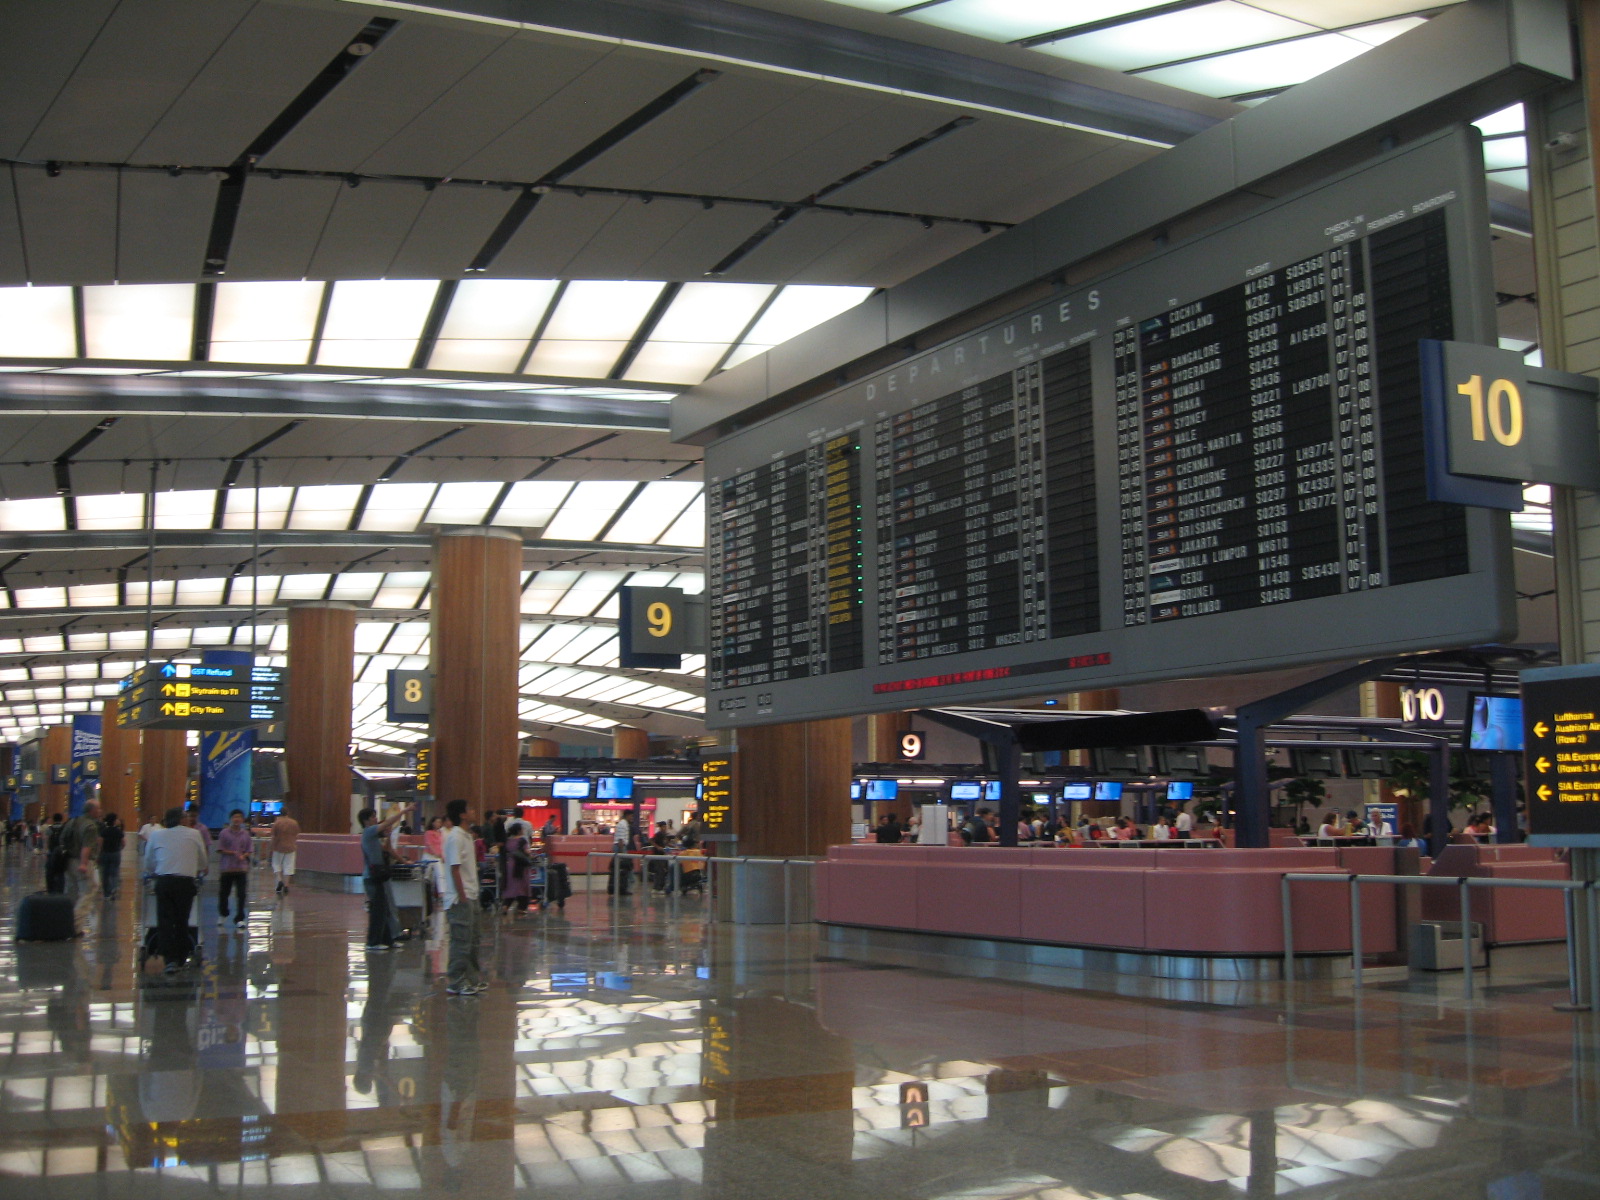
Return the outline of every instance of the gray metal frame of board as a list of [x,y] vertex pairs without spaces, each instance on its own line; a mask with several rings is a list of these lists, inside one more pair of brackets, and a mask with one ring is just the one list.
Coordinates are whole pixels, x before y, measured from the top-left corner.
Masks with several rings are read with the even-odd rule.
[[[796,720],[831,714],[902,708],[922,697],[949,704],[1488,642],[1506,638],[1513,627],[1509,533],[1504,514],[1465,509],[1466,567],[1413,583],[1347,586],[1341,594],[1259,605],[1125,627],[1117,400],[1112,355],[1118,330],[1137,330],[1147,319],[1334,251],[1354,237],[1378,237],[1438,213],[1449,247],[1449,297],[1456,339],[1481,342],[1494,336],[1484,184],[1477,132],[1464,128],[1428,138],[1130,267],[1095,280],[716,442],[707,452],[708,487],[828,440],[853,433],[861,452],[865,667],[719,689],[708,686],[708,726]],[[878,665],[877,494],[871,467],[884,420],[1079,346],[1088,346],[1093,378],[1093,462],[1100,631],[1048,638],[1036,630],[1011,642]],[[719,530],[713,525],[707,564],[717,586]],[[931,680],[934,687],[901,690],[901,684]],[[1153,572],[1146,588],[1156,604]]]
[[1048,278],[1072,279],[1072,266],[1139,236],[1165,229],[1186,215],[1246,193],[1273,195],[1311,181],[1306,175],[1280,188],[1271,185],[1300,172],[1333,169],[1319,162],[1365,144],[1369,152],[1380,138],[1408,142],[1460,121],[1470,120],[1574,75],[1568,9],[1565,0],[1470,0],[1360,57],[1190,138],[1170,150],[870,299],[793,340],[688,390],[671,403],[673,440],[706,445],[805,396],[816,394],[958,331],[963,315]]

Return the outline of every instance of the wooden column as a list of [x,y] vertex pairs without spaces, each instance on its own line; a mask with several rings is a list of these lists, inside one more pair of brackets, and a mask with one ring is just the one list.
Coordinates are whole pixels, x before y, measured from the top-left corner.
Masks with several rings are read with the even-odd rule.
[[49,728],[42,740],[40,760],[41,782],[39,793],[43,800],[43,815],[47,818],[56,812],[67,814],[70,792],[69,784],[51,782],[55,767],[62,766],[70,767],[71,755],[71,725],[57,725]]
[[103,811],[116,813],[126,826],[137,828],[140,823],[136,794],[135,763],[140,761],[141,743],[139,730],[118,725],[116,720],[118,704],[114,699],[104,703],[102,714],[102,747],[100,767],[100,801]]
[[[1102,689],[1069,694],[1065,698],[1064,707],[1070,711],[1086,711],[1090,712],[1113,710],[1119,707],[1119,693],[1117,689]],[[1084,750],[1066,751],[1065,763],[1072,766],[1086,768],[1092,765],[1091,753]],[[1110,815],[1116,815],[1119,805],[1110,805],[1108,811]],[[1086,807],[1083,811],[1092,816],[1097,816],[1102,814]]]
[[335,602],[316,602],[289,606],[288,687],[285,751],[290,797],[284,810],[299,821],[304,832],[345,833],[352,832],[350,759],[355,613],[353,606]]
[[188,751],[186,730],[148,729],[143,731],[141,742],[142,775],[139,818],[143,821],[161,821],[168,808],[181,806],[185,803],[188,778]]
[[524,744],[524,751],[530,758],[554,758],[560,756],[560,746],[556,741],[545,738],[534,737],[526,740]]
[[619,725],[613,728],[613,757],[619,759],[641,760],[649,758],[649,737],[646,731],[629,726]]
[[868,762],[891,763],[900,761],[899,734],[912,728],[911,714],[904,712],[874,714],[868,715]]
[[736,825],[739,854],[765,856],[824,855],[828,847],[850,841],[851,723],[849,717],[753,727],[738,730],[735,761]]
[[[1399,683],[1376,680],[1360,685],[1360,707],[1362,716],[1386,718],[1399,722],[1403,716]],[[1421,799],[1398,797],[1386,780],[1363,780],[1363,803],[1393,802],[1400,805],[1400,824],[1411,824],[1416,834],[1420,837],[1427,806]],[[1314,827],[1319,823],[1320,812],[1310,818]],[[1323,806],[1325,811],[1337,807],[1331,801]]]
[[519,661],[521,537],[508,530],[486,527],[443,530],[435,538],[432,622],[432,660],[435,679],[432,726],[435,751],[435,795],[442,804],[464,798],[476,813],[513,807],[517,799],[517,765],[519,741],[517,678]]

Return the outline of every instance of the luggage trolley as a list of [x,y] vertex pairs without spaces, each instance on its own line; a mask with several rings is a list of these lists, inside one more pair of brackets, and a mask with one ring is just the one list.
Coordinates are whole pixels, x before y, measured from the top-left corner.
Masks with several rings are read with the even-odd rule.
[[[155,952],[157,930],[159,925],[154,876],[145,876],[142,880],[143,887],[142,908],[144,932],[140,945],[137,965],[141,976],[147,959]],[[201,910],[201,894],[198,887],[191,908],[188,931],[192,949],[188,957],[189,964],[198,965],[204,960],[203,946],[200,934]]]

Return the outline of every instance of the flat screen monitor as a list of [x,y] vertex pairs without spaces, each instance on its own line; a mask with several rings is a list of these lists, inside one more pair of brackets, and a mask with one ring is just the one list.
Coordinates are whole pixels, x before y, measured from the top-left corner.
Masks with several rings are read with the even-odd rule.
[[1336,748],[1305,747],[1291,749],[1291,761],[1294,772],[1299,776],[1309,778],[1337,778],[1343,774],[1342,753]]
[[1123,787],[1122,783],[1113,781],[1101,781],[1095,784],[1094,799],[1098,801],[1118,801],[1122,800]]
[[1093,799],[1094,789],[1093,784],[1086,782],[1072,782],[1064,785],[1062,797],[1066,801],[1087,801]]
[[1167,787],[1166,796],[1167,801],[1182,802],[1192,800],[1194,792],[1194,785],[1192,781],[1170,781]]
[[252,804],[252,811],[261,815],[274,816],[281,815],[284,803],[280,800],[270,800],[268,801],[257,801]]
[[950,799],[952,803],[975,802],[981,799],[983,794],[983,785],[979,782],[955,782],[950,785]]
[[1470,698],[1471,703],[1468,731],[1467,749],[1475,751],[1522,751],[1524,747],[1521,697],[1474,694]]
[[1181,776],[1204,775],[1207,771],[1204,753],[1200,748],[1189,746],[1159,746],[1155,748],[1156,766],[1156,773],[1170,777]]
[[863,786],[861,781],[855,779],[850,786],[850,796],[852,801],[858,801],[862,798]]
[[596,796],[597,800],[632,800],[635,780],[631,777],[602,777],[597,780]]
[[591,781],[586,777],[562,777],[554,779],[551,786],[551,797],[557,799],[587,799],[590,794]]
[[867,780],[866,785],[866,793],[865,798],[870,801],[886,801],[898,799],[898,780]]
[[1390,753],[1380,749],[1351,749],[1346,752],[1349,778],[1364,779],[1384,779],[1390,775]]
[[1046,792],[1034,792],[1030,794],[1030,800],[1036,807],[1049,805],[1053,799],[1052,793]]
[[1107,775],[1130,776],[1139,776],[1147,774],[1144,757],[1143,747],[1132,746],[1130,747],[1103,747],[1092,750],[1093,769],[1098,773]]

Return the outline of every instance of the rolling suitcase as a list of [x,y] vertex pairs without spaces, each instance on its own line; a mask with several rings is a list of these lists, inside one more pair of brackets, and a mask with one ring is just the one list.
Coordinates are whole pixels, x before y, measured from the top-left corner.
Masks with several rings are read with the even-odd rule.
[[69,940],[76,936],[73,900],[63,893],[37,892],[24,897],[17,913],[15,935],[16,941],[56,941]]

